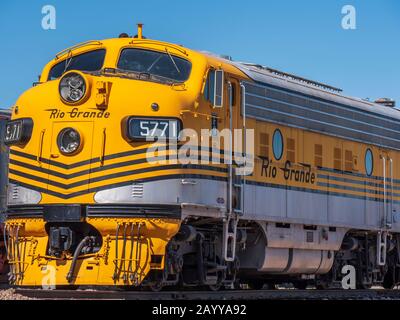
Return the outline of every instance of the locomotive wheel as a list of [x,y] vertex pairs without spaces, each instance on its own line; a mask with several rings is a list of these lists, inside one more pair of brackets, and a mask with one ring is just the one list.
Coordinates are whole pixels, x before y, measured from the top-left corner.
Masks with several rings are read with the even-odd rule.
[[207,288],[212,291],[217,291],[221,290],[222,286],[222,284],[212,284],[207,287]]
[[149,291],[156,292],[160,292],[164,287],[162,283],[158,282],[158,283],[150,285],[148,288],[151,290]]

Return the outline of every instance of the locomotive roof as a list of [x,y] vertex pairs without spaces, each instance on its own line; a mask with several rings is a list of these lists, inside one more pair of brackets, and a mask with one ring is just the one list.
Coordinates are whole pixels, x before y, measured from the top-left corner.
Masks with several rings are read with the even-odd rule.
[[115,44],[119,46],[122,44],[142,44],[149,44],[173,46],[175,49],[190,52],[196,52],[208,56],[209,59],[214,59],[223,63],[226,67],[233,66],[253,80],[258,83],[270,85],[309,96],[325,100],[334,103],[354,108],[377,115],[389,117],[400,122],[400,114],[399,110],[369,101],[354,97],[347,96],[341,93],[341,90],[328,85],[306,79],[266,67],[260,65],[233,61],[226,58],[209,52],[193,50],[174,44],[150,39],[124,38],[112,38],[99,41],[88,41],[64,50],[56,56],[56,60],[71,50],[77,50],[78,52],[88,46]]
[[354,97],[346,96],[340,93],[342,91],[333,87],[316,82],[293,76],[294,77],[284,76],[289,74],[276,72],[272,69],[257,65],[239,62],[235,62],[231,61],[231,63],[253,80],[261,84],[262,83],[301,93],[309,96],[352,107],[368,112],[386,116],[400,121],[400,113],[398,109],[381,105],[373,102]]

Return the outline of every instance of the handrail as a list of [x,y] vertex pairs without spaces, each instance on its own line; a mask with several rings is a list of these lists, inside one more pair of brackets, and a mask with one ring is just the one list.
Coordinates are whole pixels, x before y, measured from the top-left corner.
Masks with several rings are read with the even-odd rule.
[[180,47],[179,46],[164,42],[151,40],[146,40],[142,39],[138,40],[134,39],[128,44],[149,44],[158,45],[160,46],[172,48],[186,55],[187,56],[188,54],[186,50]]
[[383,225],[386,226],[387,220],[387,197],[386,178],[386,159],[383,155],[382,157],[383,165],[383,181],[384,185],[383,186],[384,188],[383,193],[384,197],[383,206]]
[[390,181],[391,193],[391,197],[390,210],[389,221],[387,224],[388,227],[391,228],[393,221],[393,160],[394,159],[390,158]]
[[100,160],[100,165],[103,166],[104,164],[105,155],[106,141],[106,128],[103,128],[102,137],[101,151]]
[[41,166],[42,159],[43,143],[44,137],[46,130],[47,129],[43,129],[40,133],[39,144],[38,148],[37,159],[36,159],[39,165]]
[[89,45],[100,45],[104,44],[100,41],[96,40],[89,40],[75,45],[65,49],[56,54],[56,59],[58,59],[65,54],[72,51],[77,49],[81,47],[83,47]]
[[[243,147],[242,154],[245,156],[244,165],[247,166],[247,156],[246,152],[247,150],[247,146],[246,141],[247,143],[246,128],[246,88],[242,81],[240,85],[240,86],[242,90],[242,107],[243,127],[243,135],[242,135],[244,140],[242,145]],[[242,214],[244,214],[245,210],[245,198],[246,176],[244,173],[242,176],[242,195],[241,204]]]
[[229,149],[229,164],[228,162],[229,178],[228,194],[229,204],[229,214],[232,214],[233,208],[232,202],[233,192],[232,186],[233,184],[233,159],[232,155],[233,149],[232,151],[233,145],[233,138],[232,134],[233,128],[233,122],[232,118],[233,114],[232,97],[232,85],[230,81],[228,81],[229,103],[229,126],[230,130]]

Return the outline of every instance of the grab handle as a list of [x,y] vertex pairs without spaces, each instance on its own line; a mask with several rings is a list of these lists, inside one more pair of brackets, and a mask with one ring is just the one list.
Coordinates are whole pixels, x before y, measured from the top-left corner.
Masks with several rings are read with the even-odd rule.
[[43,147],[43,143],[45,132],[47,130],[43,129],[40,133],[39,143],[37,157],[37,161],[39,165],[41,165],[42,153]]

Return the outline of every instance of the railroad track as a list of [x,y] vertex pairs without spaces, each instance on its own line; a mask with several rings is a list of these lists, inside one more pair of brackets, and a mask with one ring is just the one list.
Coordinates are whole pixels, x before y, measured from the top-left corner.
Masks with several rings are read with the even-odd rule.
[[311,289],[305,290],[230,290],[214,292],[210,291],[173,291],[157,292],[135,291],[119,291],[97,290],[54,290],[32,289],[15,289],[16,293],[32,298],[58,300],[73,299],[96,300],[180,300],[225,300],[229,301],[236,300],[400,300],[400,290],[333,290],[315,290]]

